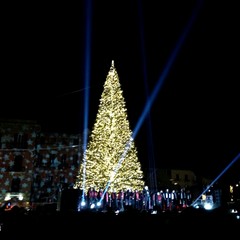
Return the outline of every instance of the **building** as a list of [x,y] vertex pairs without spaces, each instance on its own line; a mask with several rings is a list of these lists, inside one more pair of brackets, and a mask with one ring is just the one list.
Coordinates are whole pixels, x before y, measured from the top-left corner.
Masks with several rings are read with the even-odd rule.
[[41,132],[41,126],[34,121],[14,120],[8,119],[6,120],[0,120],[0,203],[3,204],[11,199],[17,199],[19,205],[35,207],[40,204],[53,203],[58,201],[60,192],[64,189],[72,187],[79,169],[80,161],[82,153],[81,136],[77,134],[73,135],[69,134],[50,133],[46,134]]

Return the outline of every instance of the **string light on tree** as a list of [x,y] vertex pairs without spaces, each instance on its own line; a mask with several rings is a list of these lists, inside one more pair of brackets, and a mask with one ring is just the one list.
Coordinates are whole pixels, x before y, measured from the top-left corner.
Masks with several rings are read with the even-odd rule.
[[90,187],[94,187],[98,191],[105,188],[108,184],[108,192],[125,190],[129,189],[141,191],[145,184],[143,178],[143,172],[137,155],[137,151],[132,137],[132,133],[127,116],[127,111],[125,101],[122,92],[118,74],[114,65],[114,61],[113,60],[104,85],[96,118],[93,129],[90,135],[89,140],[84,157],[85,158],[83,163],[80,167],[76,182],[74,187],[84,190],[86,192]]

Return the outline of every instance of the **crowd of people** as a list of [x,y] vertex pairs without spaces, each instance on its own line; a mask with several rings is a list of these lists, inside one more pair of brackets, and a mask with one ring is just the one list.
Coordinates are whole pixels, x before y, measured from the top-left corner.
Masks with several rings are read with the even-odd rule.
[[192,197],[191,193],[188,189],[182,188],[178,191],[179,190],[172,190],[168,189],[157,191],[150,191],[147,185],[142,191],[133,190],[129,189],[125,191],[122,190],[118,192],[104,192],[102,188],[97,192],[94,187],[89,188],[87,192],[79,203],[78,210],[89,208],[87,209],[99,210],[112,209],[115,211],[123,211],[127,208],[130,208],[138,210],[157,210],[162,212],[167,211],[180,211],[187,207],[191,205],[192,201]]

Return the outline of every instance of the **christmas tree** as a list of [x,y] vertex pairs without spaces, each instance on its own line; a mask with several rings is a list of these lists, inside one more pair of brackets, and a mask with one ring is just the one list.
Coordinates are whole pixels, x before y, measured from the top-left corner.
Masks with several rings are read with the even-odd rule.
[[81,189],[86,193],[90,187],[98,191],[107,188],[109,192],[118,192],[122,190],[125,191],[129,189],[141,191],[144,187],[143,172],[137,155],[137,151],[133,140],[129,122],[127,118],[127,112],[124,97],[123,97],[118,75],[113,60],[106,79],[101,97],[98,111],[92,132],[89,137],[89,141],[87,145],[77,179],[74,187]]

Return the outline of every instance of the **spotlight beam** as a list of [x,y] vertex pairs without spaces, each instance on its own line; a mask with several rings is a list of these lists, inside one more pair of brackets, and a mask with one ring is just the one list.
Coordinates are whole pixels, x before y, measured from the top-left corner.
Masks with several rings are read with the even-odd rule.
[[228,170],[240,157],[240,152],[225,168],[212,182],[196,199],[191,205],[192,206],[194,206],[204,193],[206,193],[213,184]]
[[84,200],[85,195],[84,194],[86,182],[86,159],[85,157],[87,145],[87,134],[86,130],[88,127],[88,120],[89,102],[89,98],[90,92],[89,94],[89,89],[90,83],[89,85],[90,79],[90,68],[91,44],[91,17],[91,9],[92,11],[91,5],[92,1],[85,1],[86,7],[86,33],[85,44],[86,42],[85,59],[86,64],[85,67],[85,89],[86,89],[84,97],[84,127],[83,146],[83,150],[84,154],[83,161],[83,188],[82,199]]
[[147,115],[154,101],[168,74],[173,64],[176,57],[180,50],[180,49],[184,42],[195,20],[200,7],[200,5],[201,4],[197,5],[192,14],[190,19],[189,19],[188,23],[178,41],[165,66],[163,72],[159,78],[155,87],[147,102],[136,126],[133,132],[133,136],[131,137],[135,138]]

